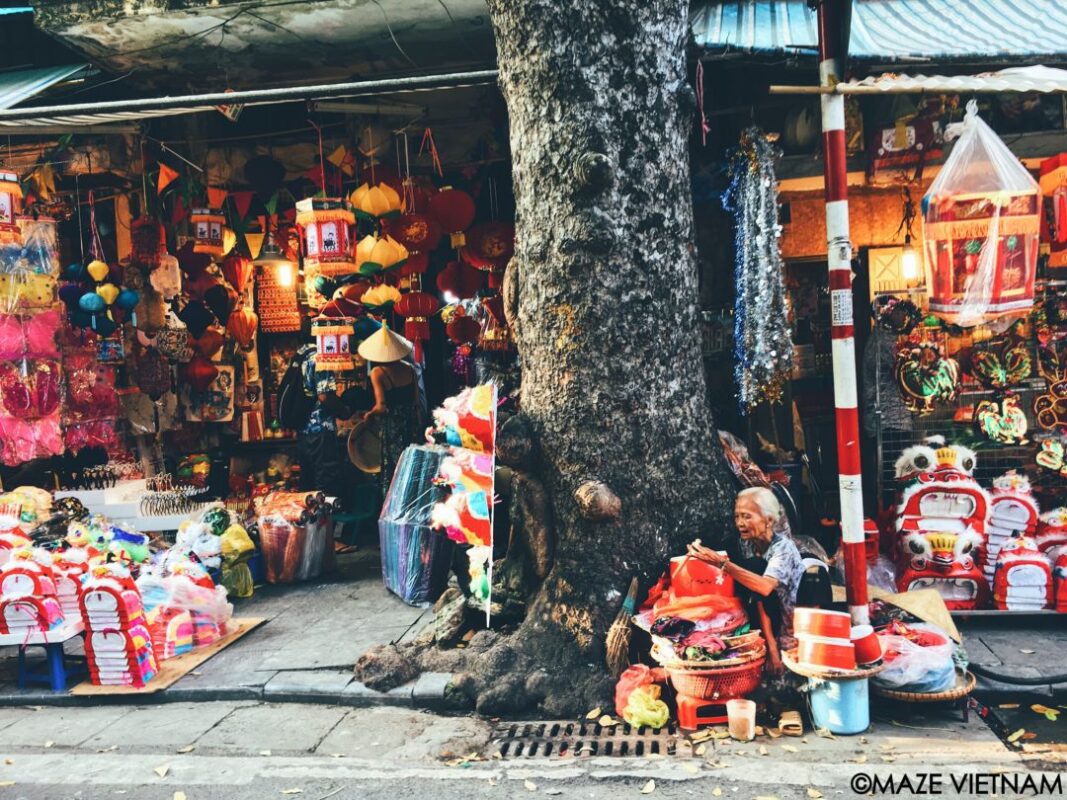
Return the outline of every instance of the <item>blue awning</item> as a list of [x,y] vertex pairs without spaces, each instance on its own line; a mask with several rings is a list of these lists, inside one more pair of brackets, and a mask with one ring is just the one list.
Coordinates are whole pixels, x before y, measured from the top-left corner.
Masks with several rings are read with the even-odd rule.
[[[1067,56],[1067,3],[1055,0],[853,0],[849,57],[865,60],[947,60],[985,58]],[[714,0],[694,3],[689,17],[696,44],[712,54],[734,51],[760,53],[812,52],[817,44],[816,16],[804,0]]]
[[69,78],[86,68],[85,64],[60,66],[0,73],[0,109],[10,108],[44,91],[59,82]]

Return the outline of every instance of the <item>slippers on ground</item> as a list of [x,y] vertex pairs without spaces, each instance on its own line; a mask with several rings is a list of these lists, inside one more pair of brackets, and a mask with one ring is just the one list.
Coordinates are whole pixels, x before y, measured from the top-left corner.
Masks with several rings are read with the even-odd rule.
[[783,735],[799,737],[803,735],[803,724],[799,711],[793,710],[783,711],[779,719],[779,730]]
[[338,541],[335,544],[335,554],[342,555],[357,552],[358,548],[356,545],[351,545]]

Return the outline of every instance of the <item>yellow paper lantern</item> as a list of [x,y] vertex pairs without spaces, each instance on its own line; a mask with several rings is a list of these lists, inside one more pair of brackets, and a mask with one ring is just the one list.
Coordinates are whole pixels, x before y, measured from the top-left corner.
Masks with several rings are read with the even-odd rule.
[[109,306],[113,305],[120,292],[119,288],[112,283],[106,283],[96,288],[96,292],[105,302]]
[[90,262],[87,268],[88,274],[96,281],[101,281],[105,279],[110,271],[109,267],[104,261],[95,260]]
[[402,208],[402,202],[400,196],[392,187],[383,182],[372,188],[368,183],[364,183],[350,195],[350,201],[357,215],[370,219],[376,219],[399,215]]
[[361,274],[369,275],[394,269],[402,265],[407,261],[409,254],[406,248],[390,236],[380,238],[375,235],[368,235],[359,242],[355,250],[356,267]]
[[227,254],[231,252],[236,245],[237,239],[235,232],[226,226],[223,230],[223,254]]

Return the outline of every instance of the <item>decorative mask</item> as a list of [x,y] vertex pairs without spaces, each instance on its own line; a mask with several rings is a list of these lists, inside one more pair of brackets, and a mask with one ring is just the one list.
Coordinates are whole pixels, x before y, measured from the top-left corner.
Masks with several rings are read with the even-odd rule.
[[912,533],[905,536],[903,542],[907,560],[897,582],[899,591],[932,588],[939,592],[949,610],[972,610],[988,603],[989,589],[976,557],[982,543],[982,537],[970,530],[959,534],[943,532],[929,533]]
[[1038,549],[1033,539],[1021,537],[1005,543],[997,556],[993,588],[995,607],[1004,610],[1021,610],[1032,611],[1044,609],[1052,603],[1052,565],[1048,557]]

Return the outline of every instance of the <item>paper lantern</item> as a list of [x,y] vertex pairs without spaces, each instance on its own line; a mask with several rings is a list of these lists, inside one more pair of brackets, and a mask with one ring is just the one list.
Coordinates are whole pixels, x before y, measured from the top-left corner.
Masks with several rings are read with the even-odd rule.
[[218,329],[211,327],[204,331],[204,333],[195,341],[194,346],[197,352],[205,358],[210,359],[221,350],[225,342],[225,338]]
[[383,220],[383,231],[391,236],[410,250],[428,252],[434,250],[438,245],[442,236],[441,227],[434,218],[426,214],[408,213],[393,218]]
[[203,301],[222,325],[226,325],[235,303],[235,298],[231,291],[220,283],[216,283],[203,293]]
[[23,193],[17,175],[10,172],[0,172],[0,244],[12,244],[21,243],[21,233],[16,219],[22,210]]
[[400,196],[392,187],[385,183],[380,183],[376,186],[365,183],[351,193],[349,200],[356,215],[365,219],[376,220],[388,217],[394,217],[400,214],[402,204]]
[[360,302],[371,311],[375,313],[383,313],[391,310],[401,298],[400,292],[394,287],[382,284],[370,289],[361,296]]
[[154,269],[158,266],[160,258],[165,251],[165,232],[161,223],[153,217],[147,216],[141,216],[131,224],[131,259],[139,265],[150,270]]
[[483,273],[460,261],[453,261],[448,263],[438,276],[436,282],[439,290],[443,293],[449,293],[457,299],[471,299],[482,289],[484,282]]
[[243,292],[247,286],[253,272],[254,266],[252,260],[237,253],[231,253],[223,262],[221,270],[225,278],[238,293]]
[[106,302],[103,297],[94,292],[86,292],[79,298],[79,306],[82,311],[92,314],[103,312],[106,308]]
[[450,340],[456,345],[471,344],[477,341],[480,332],[480,326],[477,321],[463,313],[461,308],[456,311],[446,327],[446,332]]
[[120,294],[120,289],[114,284],[108,282],[97,287],[96,292],[104,301],[109,306],[113,305]]
[[114,302],[117,307],[125,311],[132,311],[136,306],[140,299],[139,293],[127,288],[123,288],[118,294]]
[[405,317],[405,323],[404,336],[414,343],[416,361],[422,361],[422,341],[427,341],[430,337],[429,317],[433,315],[439,308],[439,302],[433,295],[420,291],[413,291],[403,295],[394,307],[395,312]]
[[188,242],[180,248],[176,254],[180,270],[191,278],[195,278],[203,274],[212,263],[211,255],[197,251],[195,242]]
[[349,274],[356,271],[356,265],[353,261],[350,233],[350,226],[354,224],[355,218],[346,201],[339,199],[307,198],[296,203],[296,221],[302,232],[305,266],[315,267],[320,274],[330,277]]
[[409,252],[408,260],[400,270],[400,274],[405,276],[422,275],[427,272],[429,265],[429,254],[425,252]]
[[105,262],[98,260],[93,260],[87,265],[86,270],[91,278],[97,282],[105,280],[108,276],[110,272],[110,268]]
[[189,301],[177,316],[186,326],[194,339],[199,339],[214,320],[214,316],[208,308],[200,301]]
[[232,312],[226,327],[229,332],[243,349],[250,349],[258,324],[258,316],[249,308],[243,307]]
[[446,188],[429,198],[429,210],[431,214],[445,232],[456,233],[464,230],[472,225],[476,212],[474,200],[467,192],[451,188]]
[[221,211],[201,208],[192,210],[190,217],[194,233],[194,244],[193,249],[195,253],[218,257],[224,255],[224,236],[225,218]]
[[312,321],[312,334],[316,340],[316,348],[315,365],[317,371],[349,371],[355,368],[350,347],[350,338],[354,332],[353,319],[346,317],[319,317]]
[[361,240],[356,247],[355,256],[357,270],[364,275],[371,275],[395,269],[404,265],[409,255],[407,249],[401,244],[388,235],[383,238],[373,235],[368,235]]
[[504,270],[514,253],[515,227],[510,223],[483,223],[473,227],[465,235],[466,243],[461,252],[462,259],[475,268],[489,273],[489,289],[499,288]]
[[201,355],[193,357],[185,367],[184,372],[186,382],[194,389],[201,392],[206,390],[218,375],[218,368],[210,361]]

